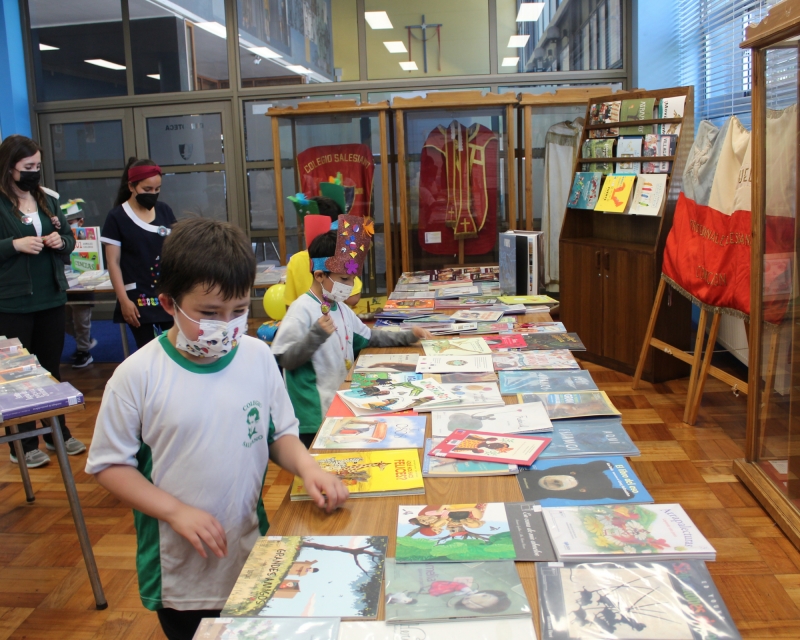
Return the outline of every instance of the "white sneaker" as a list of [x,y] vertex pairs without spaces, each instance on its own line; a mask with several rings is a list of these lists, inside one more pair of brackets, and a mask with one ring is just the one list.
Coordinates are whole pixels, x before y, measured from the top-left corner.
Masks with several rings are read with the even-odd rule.
[[[25,460],[27,468],[35,468],[43,466],[50,462],[49,456],[37,448],[25,454]],[[18,459],[14,453],[10,453],[10,461],[15,464],[18,464]]]
[[[77,455],[86,451],[86,445],[80,441],[73,437],[72,437],[64,442],[67,455]],[[52,443],[45,442],[46,448],[51,451],[55,451],[55,447]]]

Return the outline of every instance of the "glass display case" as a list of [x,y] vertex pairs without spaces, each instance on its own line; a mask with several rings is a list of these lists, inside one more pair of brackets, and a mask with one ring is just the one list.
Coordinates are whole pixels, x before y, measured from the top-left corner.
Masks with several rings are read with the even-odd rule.
[[750,49],[753,76],[752,106],[751,174],[741,179],[752,179],[751,309],[749,347],[749,388],[747,425],[746,458],[734,461],[734,470],[796,546],[800,547],[800,360],[800,285],[797,268],[798,230],[796,224],[797,199],[798,99],[798,45],[800,41],[800,1],[788,0],[774,7],[759,24],[748,26],[742,48]]

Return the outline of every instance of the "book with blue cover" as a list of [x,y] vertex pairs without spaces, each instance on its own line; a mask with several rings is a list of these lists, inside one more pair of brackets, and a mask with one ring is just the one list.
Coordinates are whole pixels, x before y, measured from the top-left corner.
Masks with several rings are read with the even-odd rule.
[[590,418],[586,419],[578,419],[560,420],[553,422],[553,431],[550,435],[552,441],[540,455],[541,459],[572,457],[580,457],[606,455],[627,456],[639,456],[640,452],[623,427],[619,418]]
[[512,395],[520,393],[542,393],[598,390],[598,388],[588,371],[533,370],[535,371],[499,371],[500,391],[504,395]]
[[587,209],[593,209],[599,196],[603,173],[600,172],[582,171],[576,172],[568,201],[568,206],[572,208]]
[[538,460],[527,469],[519,470],[518,481],[526,502],[536,502],[545,507],[554,507],[580,505],[628,503],[653,503],[653,499],[624,457],[608,456],[606,457],[594,457]]
[[38,413],[49,411],[83,403],[85,398],[82,393],[73,387],[70,383],[63,382],[47,387],[38,387],[0,395],[0,422]]

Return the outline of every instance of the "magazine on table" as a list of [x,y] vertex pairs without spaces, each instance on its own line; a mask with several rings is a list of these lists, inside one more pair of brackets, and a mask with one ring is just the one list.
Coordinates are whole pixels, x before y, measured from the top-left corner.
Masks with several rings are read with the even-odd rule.
[[337,394],[353,412],[357,416],[377,415],[395,413],[401,411],[413,410],[423,412],[438,408],[450,407],[461,403],[460,399],[444,390],[441,385],[431,378],[399,382],[389,381],[378,385],[379,379],[374,386],[359,387],[337,391]]

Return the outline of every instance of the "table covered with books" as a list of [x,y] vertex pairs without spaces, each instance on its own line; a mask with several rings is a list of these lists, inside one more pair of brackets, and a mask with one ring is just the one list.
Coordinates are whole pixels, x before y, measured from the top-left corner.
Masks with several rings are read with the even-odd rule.
[[[618,637],[667,638],[740,638],[703,562],[715,558],[714,550],[679,505],[657,505],[624,457],[640,454],[622,426],[618,411],[566,349],[552,350],[562,342],[579,353],[582,343],[540,307],[516,315],[504,330],[487,311],[492,304],[537,303],[538,298],[492,300],[485,289],[433,310],[453,315],[461,325],[440,330],[442,335],[419,346],[363,350],[328,412],[311,451],[323,468],[339,476],[352,492],[345,506],[329,516],[306,498],[298,477],[250,556],[217,624],[200,628],[197,638],[216,638],[209,630],[227,628],[231,638],[250,637],[236,633],[257,632],[281,617],[316,618],[315,638],[370,640],[421,638],[505,639]],[[403,281],[417,283],[405,273],[391,299],[401,301],[398,316],[405,328],[415,320],[427,328],[419,295],[404,300]],[[290,637],[304,637],[286,619],[275,628]]]

